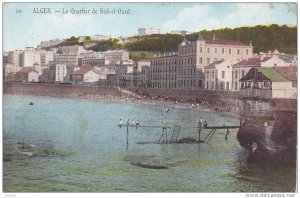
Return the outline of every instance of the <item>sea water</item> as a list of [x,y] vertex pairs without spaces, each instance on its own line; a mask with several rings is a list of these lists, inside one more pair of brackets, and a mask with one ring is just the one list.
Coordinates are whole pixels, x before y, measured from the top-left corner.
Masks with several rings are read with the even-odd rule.
[[[209,143],[195,144],[157,144],[162,132],[162,128],[137,128],[129,127],[128,147],[126,143],[126,128],[118,128],[118,123],[121,118],[124,124],[128,119],[139,120],[140,125],[160,126],[162,122],[162,112],[165,112],[165,107],[159,106],[144,105],[137,103],[126,103],[115,101],[95,101],[84,99],[78,99],[13,95],[3,95],[3,192],[293,192],[296,188],[296,170],[292,167],[278,167],[247,164],[246,160],[248,153],[244,148],[240,147],[236,137],[237,130],[230,130],[227,142],[225,138],[226,130],[217,130]],[[236,125],[240,122],[232,117],[210,111],[204,111],[192,109],[178,109],[170,108],[169,112],[164,114],[167,126],[179,125],[188,128],[182,128],[178,138],[191,137],[198,139],[198,132],[195,128],[200,117],[208,121],[208,125]],[[155,164],[167,167],[167,169],[152,169],[135,166],[136,163]],[[210,131],[202,129],[200,138],[204,139]],[[172,136],[172,129],[168,129],[168,138]],[[139,144],[141,141],[148,144]],[[28,105],[31,101],[34,105]]]

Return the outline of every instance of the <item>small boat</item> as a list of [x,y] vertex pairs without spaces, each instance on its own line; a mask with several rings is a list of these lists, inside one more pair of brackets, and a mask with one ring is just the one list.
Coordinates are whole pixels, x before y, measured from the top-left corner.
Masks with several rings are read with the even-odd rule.
[[29,105],[34,105],[34,103],[32,102],[30,102]]
[[133,162],[131,162],[131,164],[142,168],[157,169],[168,169],[168,167],[164,165],[153,164],[149,163]]

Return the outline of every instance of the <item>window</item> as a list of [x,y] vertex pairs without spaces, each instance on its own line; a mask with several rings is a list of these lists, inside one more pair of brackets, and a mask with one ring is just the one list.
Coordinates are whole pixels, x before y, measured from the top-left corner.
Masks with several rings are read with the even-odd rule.
[[214,82],[212,81],[211,88],[213,91],[214,87]]
[[237,49],[237,54],[240,54],[240,49]]
[[229,90],[229,82],[226,82],[226,90]]
[[224,48],[222,48],[222,54],[226,53],[225,52]]
[[244,77],[244,70],[242,70],[242,77]]
[[202,53],[202,47],[200,47],[200,53]]
[[222,71],[222,79],[226,78],[225,77],[225,71]]
[[215,51],[216,54],[217,52],[217,48],[216,47],[214,51]]
[[202,80],[199,80],[198,86],[201,88],[202,86]]
[[229,49],[229,54],[231,54],[231,49]]
[[238,76],[238,73],[236,69],[235,73],[235,77],[237,80]]
[[206,89],[209,89],[209,82],[207,80],[207,84]]
[[214,78],[214,71],[212,71],[212,78]]
[[207,58],[207,64],[210,64],[210,58]]
[[207,78],[209,78],[209,71],[207,71]]
[[237,90],[237,82],[235,82],[235,90]]
[[199,61],[201,65],[202,63],[202,58],[199,58]]
[[248,48],[246,51],[246,55],[248,55]]
[[207,48],[207,53],[210,53],[210,48]]

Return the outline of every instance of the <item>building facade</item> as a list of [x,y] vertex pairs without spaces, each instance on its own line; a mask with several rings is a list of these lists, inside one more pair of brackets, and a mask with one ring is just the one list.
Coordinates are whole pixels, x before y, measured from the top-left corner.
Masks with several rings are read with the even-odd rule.
[[155,28],[149,27],[151,28],[139,28],[138,31],[138,36],[142,36],[154,34],[159,34],[160,32],[160,30]]

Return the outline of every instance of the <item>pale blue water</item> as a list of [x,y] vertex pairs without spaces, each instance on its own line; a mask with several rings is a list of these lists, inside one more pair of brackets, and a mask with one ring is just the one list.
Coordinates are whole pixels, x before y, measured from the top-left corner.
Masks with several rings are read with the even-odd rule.
[[[224,140],[225,131],[217,131],[209,144],[170,144],[166,145],[158,144],[136,144],[142,141],[158,141],[161,134],[161,129],[141,129],[129,128],[129,146],[126,150],[126,129],[116,127],[121,117],[125,122],[128,118],[140,120],[141,125],[156,125],[161,123],[161,107],[129,104],[114,102],[95,102],[90,100],[12,95],[3,95],[3,191],[8,192],[148,192],[276,192],[281,191],[290,192],[295,189],[296,175],[296,168],[252,166],[246,164],[246,151],[240,147],[236,138],[236,131],[232,131],[228,141]],[[170,109],[167,118],[168,125],[178,124],[185,126],[196,126],[200,115],[211,125],[233,125],[238,124],[238,120],[207,111],[186,110]],[[154,163],[168,166],[170,168],[162,170],[141,168],[131,164],[131,162],[143,162]],[[196,130],[184,130],[179,137],[199,137]],[[29,150],[18,148],[18,141],[35,146]],[[206,131],[202,133],[203,138],[210,131]],[[27,105],[32,101],[34,105]]]

